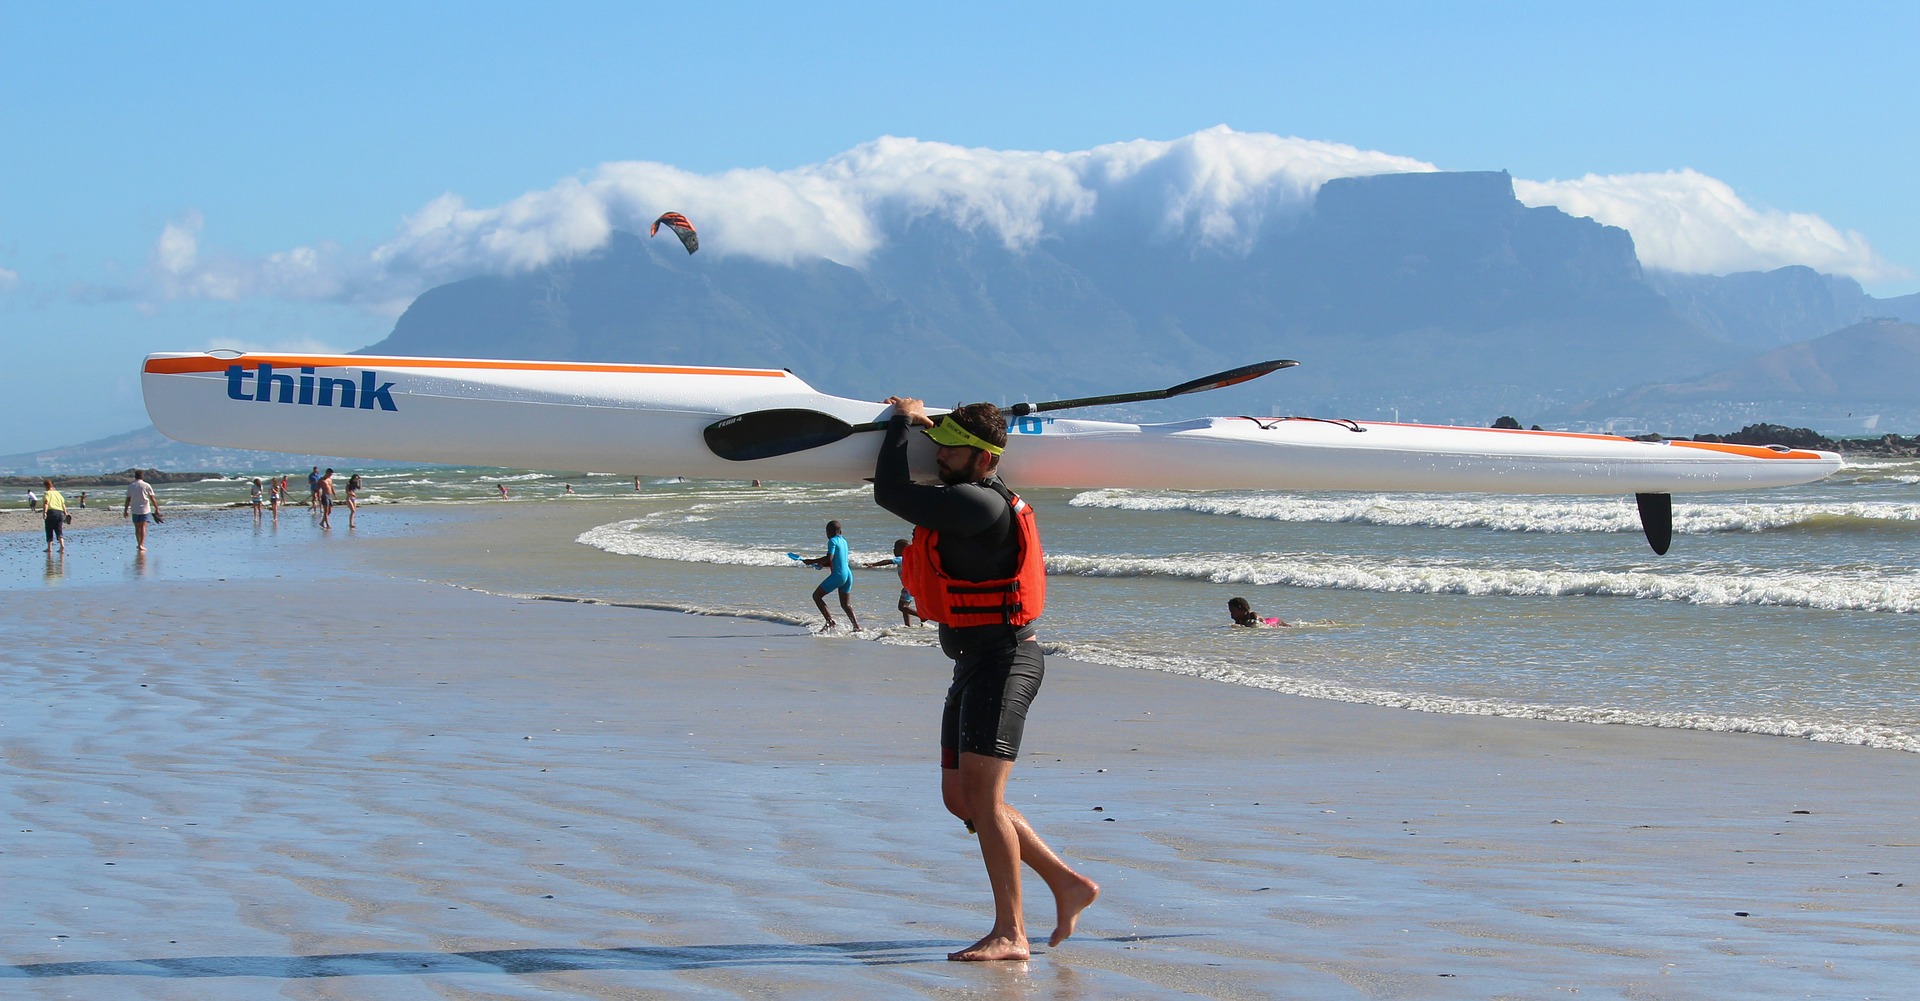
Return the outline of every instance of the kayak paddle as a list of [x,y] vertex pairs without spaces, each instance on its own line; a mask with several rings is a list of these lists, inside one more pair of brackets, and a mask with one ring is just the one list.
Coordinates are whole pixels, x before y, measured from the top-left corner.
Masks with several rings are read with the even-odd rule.
[[[853,424],[819,411],[787,408],[756,411],[729,417],[709,425],[702,433],[712,453],[726,460],[743,461],[774,457],[828,445],[856,433],[885,429],[887,420]],[[1300,363],[1293,360],[1274,360],[1240,367],[1182,383],[1166,389],[1036,403],[1017,403],[1004,412],[1015,417],[1055,410],[1157,400],[1235,385]]]

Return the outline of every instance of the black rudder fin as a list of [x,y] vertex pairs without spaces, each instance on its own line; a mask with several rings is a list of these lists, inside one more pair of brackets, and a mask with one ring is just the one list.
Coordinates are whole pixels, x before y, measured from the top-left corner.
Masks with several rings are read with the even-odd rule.
[[1670,493],[1638,493],[1636,499],[1641,521],[1646,538],[1654,552],[1659,555],[1665,555],[1670,547],[1672,536],[1672,501]]

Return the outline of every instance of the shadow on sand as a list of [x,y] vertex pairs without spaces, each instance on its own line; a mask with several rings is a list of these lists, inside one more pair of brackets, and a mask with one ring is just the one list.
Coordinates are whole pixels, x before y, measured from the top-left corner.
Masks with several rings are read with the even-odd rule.
[[[514,949],[459,952],[368,952],[305,956],[213,956],[20,964],[0,967],[0,980],[84,976],[147,977],[169,979],[256,977],[293,980],[335,977],[463,973],[524,974],[571,971],[674,971],[713,968],[739,968],[787,966],[880,966],[940,961],[955,944],[947,940],[892,940],[808,944],[760,943],[695,946],[586,949]],[[1126,936],[1105,941],[1139,941],[1151,936]]]

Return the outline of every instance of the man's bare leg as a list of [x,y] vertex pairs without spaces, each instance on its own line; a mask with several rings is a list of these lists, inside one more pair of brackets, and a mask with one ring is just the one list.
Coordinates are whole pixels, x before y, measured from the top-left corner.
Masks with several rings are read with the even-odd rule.
[[[1080,914],[1096,900],[1100,893],[1098,884],[1071,868],[1047,845],[1018,810],[1001,802],[1015,827],[1021,860],[1042,878],[1052,892],[1056,902],[1056,925],[1048,941],[1050,946],[1057,946],[1073,934]],[[958,770],[943,771],[943,797],[950,812],[971,824],[971,810],[966,801]]]
[[813,594],[813,599],[825,621],[826,628],[831,629],[835,627],[835,622],[824,601],[826,590],[822,588],[817,588]]
[[1101,889],[1096,883],[1071,868],[1050,849],[1018,810],[1007,805],[1018,834],[1021,860],[1038,874],[1052,891],[1056,905],[1056,925],[1048,940],[1049,946],[1057,946],[1074,932],[1078,916],[1097,899]]
[[974,825],[994,899],[995,922],[989,933],[976,943],[947,957],[955,961],[997,961],[1029,959],[1030,950],[1023,923],[1020,866],[1021,859],[1019,829],[1013,819],[1016,814],[1004,803],[1004,790],[1013,762],[963,751],[959,756],[958,791],[968,817]]

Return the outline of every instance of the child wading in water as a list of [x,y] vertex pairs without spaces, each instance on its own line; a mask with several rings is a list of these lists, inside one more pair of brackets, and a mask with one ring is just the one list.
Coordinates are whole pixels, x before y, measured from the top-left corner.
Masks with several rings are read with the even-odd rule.
[[838,591],[840,604],[846,614],[853,631],[858,632],[860,628],[851,605],[850,592],[852,583],[849,544],[843,535],[840,523],[836,520],[827,522],[826,529],[829,549],[825,555],[803,561],[806,565],[830,569],[829,575],[814,591],[812,597],[830,630],[837,625],[824,600],[829,591]]

